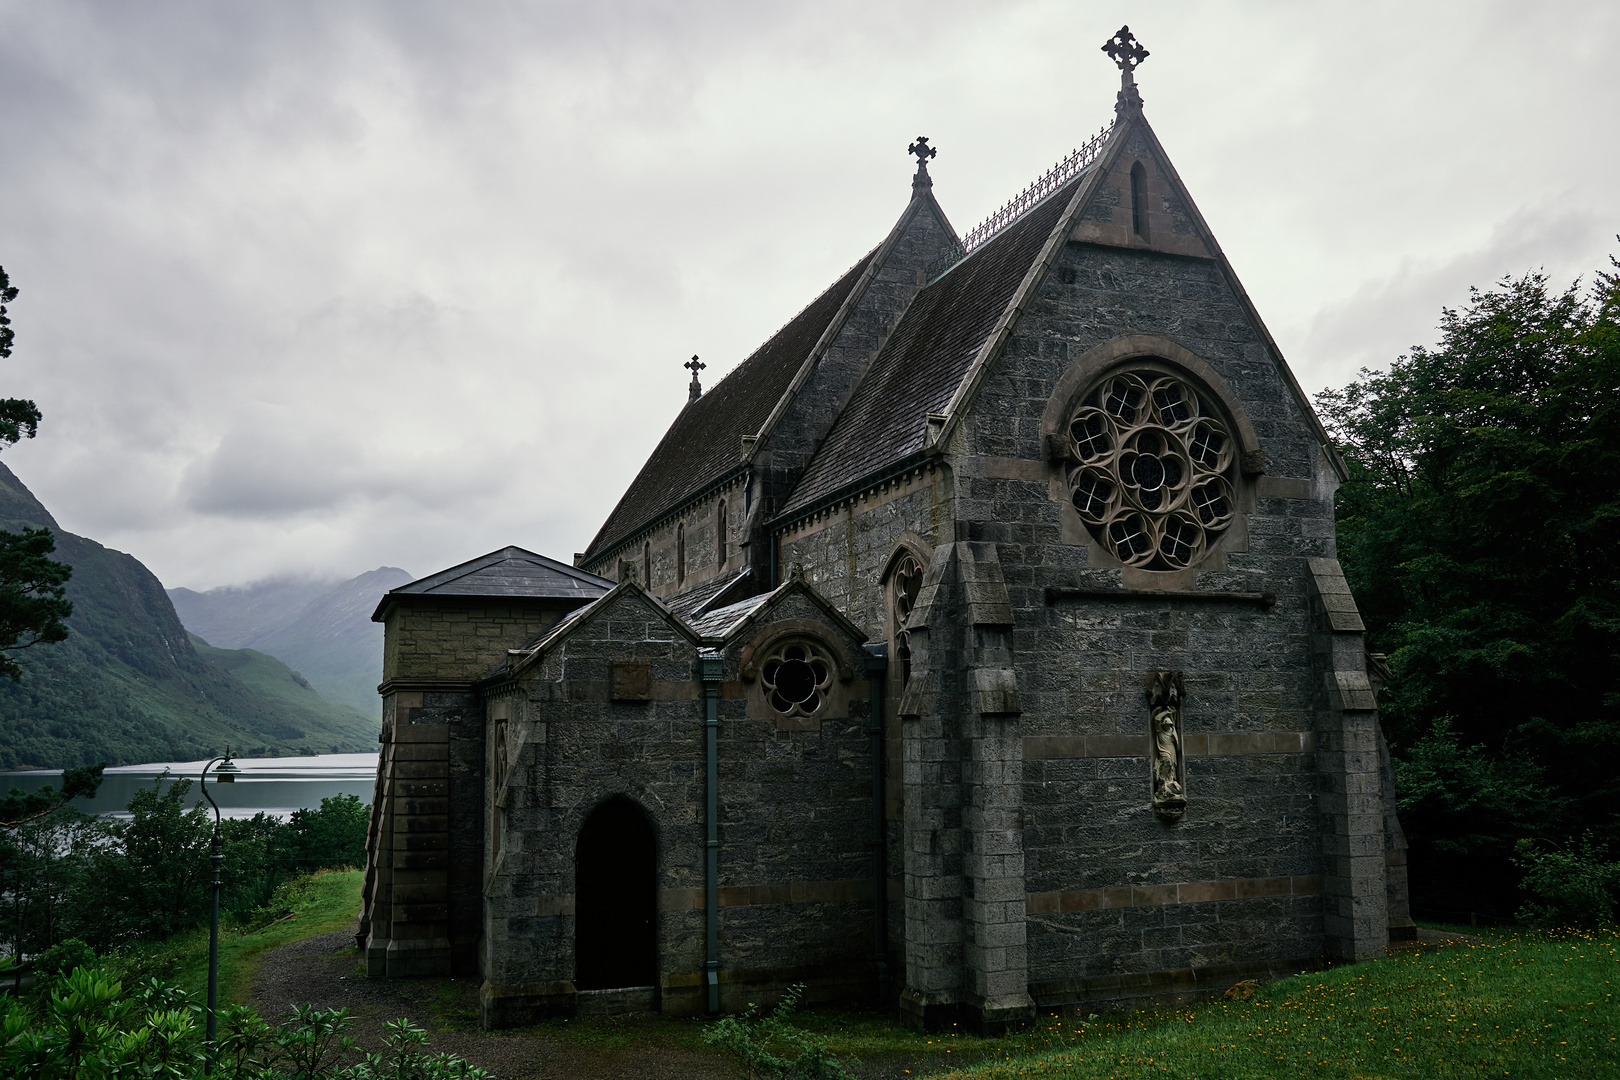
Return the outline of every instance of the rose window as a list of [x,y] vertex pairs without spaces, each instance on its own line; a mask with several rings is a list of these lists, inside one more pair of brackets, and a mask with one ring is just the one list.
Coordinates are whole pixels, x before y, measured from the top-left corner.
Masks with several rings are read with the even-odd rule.
[[1175,570],[1194,564],[1231,522],[1236,507],[1231,479],[1235,457],[1233,435],[1209,399],[1181,380],[1157,371],[1115,373],[1098,386],[1075,413],[1068,428],[1071,456],[1078,464],[1068,473],[1072,504],[1097,540],[1128,565],[1157,570]]
[[834,674],[834,664],[819,648],[807,642],[794,641],[774,651],[762,666],[761,677],[767,699],[774,710],[784,716],[813,716],[821,706],[831,686]]

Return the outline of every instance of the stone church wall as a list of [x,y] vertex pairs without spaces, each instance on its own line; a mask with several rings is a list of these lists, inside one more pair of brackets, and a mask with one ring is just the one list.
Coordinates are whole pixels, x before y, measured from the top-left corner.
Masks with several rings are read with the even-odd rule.
[[[1307,559],[1333,555],[1332,489],[1316,436],[1269,357],[1260,335],[1212,262],[1070,243],[1014,332],[964,432],[958,506],[973,539],[995,541],[1015,619],[1013,647],[1021,689],[1029,981],[1037,1005],[1184,992],[1197,979],[1230,981],[1307,964],[1323,953],[1323,829],[1316,758],[1320,672],[1314,661]],[[1040,422],[1070,365],[1121,334],[1160,335],[1198,357],[1230,388],[1264,450],[1265,475],[1244,477],[1238,503],[1249,512],[1220,542],[1220,550],[1187,572],[1159,575],[1125,569],[1094,542],[1068,503],[1062,468],[1047,463]],[[1186,817],[1168,825],[1152,813],[1147,685],[1160,669],[1185,672]],[[1047,587],[1120,588],[1144,588],[1274,593],[1275,606],[1046,597]]]
[[887,641],[890,631],[883,577],[895,552],[908,543],[924,557],[939,543],[951,540],[952,488],[943,470],[921,469],[798,526],[779,538],[779,565],[803,564],[808,582],[875,641]]
[[[627,796],[647,811],[657,834],[659,1008],[676,1015],[703,1012],[704,911],[704,827],[703,701],[695,674],[698,646],[633,591],[611,598],[513,685],[488,690],[489,726],[507,725],[491,739],[488,801],[495,809],[487,865],[483,1014],[489,1027],[523,1023],[539,1013],[579,1007],[575,976],[575,841],[590,811],[613,795]],[[720,873],[719,893],[722,1006],[730,1011],[794,982],[810,982],[812,997],[858,994],[870,983],[870,809],[864,671],[854,666],[860,643],[847,641],[815,606],[790,597],[726,651],[719,714]],[[784,628],[844,651],[852,678],[839,683],[828,714],[808,730],[783,729],[742,673],[750,644]],[[647,683],[628,701],[616,687],[615,665],[646,665]],[[504,783],[494,759],[501,739],[511,759]]]
[[[722,1004],[727,1009],[742,1007],[763,989],[776,990],[796,980],[811,983],[810,998],[859,998],[871,992],[871,812],[868,738],[863,729],[868,705],[860,642],[845,639],[812,603],[791,594],[757,626],[757,633],[743,633],[725,649],[726,671],[722,687],[720,756]],[[848,681],[837,680],[826,713],[808,730],[787,730],[743,672],[748,651],[785,627],[842,652]]]
[[[638,580],[656,597],[667,598],[724,574],[741,569],[746,563],[746,549],[738,545],[746,538],[747,520],[743,508],[745,494],[742,481],[735,481],[722,490],[697,501],[681,513],[591,562],[592,571],[617,581],[620,560],[629,561],[636,569]],[[719,562],[718,511],[722,501],[726,505],[727,529],[726,560]],[[685,573],[679,572],[681,538],[685,546]]]
[[[510,771],[503,791],[492,775],[487,798],[498,809],[499,851],[487,860],[483,1013],[487,1027],[527,1022],[539,1010],[573,1008],[575,965],[574,859],[577,836],[589,812],[612,795],[625,795],[644,809],[655,825],[659,898],[685,897],[701,887],[703,858],[703,779],[701,763],[701,715],[693,672],[697,649],[644,600],[621,597],[609,612],[597,613],[522,678],[515,689],[491,692],[491,708],[510,702],[506,731]],[[703,959],[702,913],[689,905],[662,904],[658,919],[659,970],[668,973],[700,973]],[[613,700],[613,663],[648,664],[645,699]]]

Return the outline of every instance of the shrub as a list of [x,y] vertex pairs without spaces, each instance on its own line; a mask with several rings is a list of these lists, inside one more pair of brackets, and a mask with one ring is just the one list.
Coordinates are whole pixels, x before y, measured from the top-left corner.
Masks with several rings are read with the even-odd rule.
[[1613,922],[1616,907],[1620,904],[1620,861],[1604,861],[1605,851],[1588,830],[1579,842],[1559,849],[1543,850],[1531,839],[1520,840],[1516,846],[1514,861],[1525,873],[1522,886],[1540,901],[1527,904],[1518,911],[1519,918],[1538,926],[1589,927]]
[[735,1056],[744,1076],[751,1080],[770,1078],[783,1080],[855,1080],[849,1068],[857,1063],[836,1058],[823,1039],[792,1024],[789,1020],[805,989],[802,983],[789,987],[775,1008],[761,1017],[757,1005],[751,1004],[738,1016],[723,1018],[706,1026],[703,1035],[706,1044],[728,1051]]
[[[191,994],[159,979],[140,980],[128,991],[104,970],[78,966],[46,997],[25,1001],[13,998],[0,1002],[0,1075],[12,1080],[117,1080],[126,1076],[151,1080],[200,1080],[204,1072],[204,1012]],[[214,1077],[218,1080],[490,1080],[489,1074],[449,1055],[426,1053],[427,1034],[404,1019],[387,1024],[386,1050],[344,1063],[356,1051],[346,1032],[353,1020],[346,1009],[321,1010],[303,1004],[278,1024],[268,1023],[246,1006],[228,1006],[219,1010]]]

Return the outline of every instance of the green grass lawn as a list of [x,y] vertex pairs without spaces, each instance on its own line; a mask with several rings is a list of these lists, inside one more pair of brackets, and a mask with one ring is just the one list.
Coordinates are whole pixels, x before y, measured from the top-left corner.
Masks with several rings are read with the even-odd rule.
[[[1477,940],[1403,951],[1379,960],[1295,977],[1262,987],[1250,1000],[1219,1000],[1182,1010],[1147,1010],[1088,1019],[1048,1019],[1018,1034],[992,1039],[952,1033],[918,1034],[901,1027],[890,1013],[814,1008],[795,1015],[794,1022],[823,1036],[836,1054],[861,1059],[887,1076],[956,1076],[963,1080],[1133,1078],[1165,1077],[1212,1080],[1282,1077],[1379,1078],[1501,1077],[1552,1078],[1620,1077],[1620,1012],[1614,996],[1620,972],[1620,933],[1613,931],[1547,933],[1476,929]],[[325,872],[282,887],[275,902],[292,916],[249,932],[227,928],[221,936],[221,999],[245,1001],[263,953],[274,946],[354,925],[362,879],[360,871]],[[630,1041],[651,1041],[701,1050],[701,1021],[648,1018],[537,1024],[526,1033],[610,1049]],[[201,928],[125,957],[127,974],[159,974],[199,993],[206,987],[207,929]]]
[[[291,880],[278,888],[270,904],[271,910],[286,911],[288,915],[254,930],[226,925],[221,926],[219,969],[221,1003],[244,1003],[250,995],[260,956],[271,948],[318,934],[353,928],[360,909],[363,872],[358,870],[324,871]],[[206,993],[209,932],[206,925],[174,936],[162,942],[138,947],[121,957],[119,966],[127,976],[158,975],[200,995]]]
[[[1481,1077],[1572,1078],[1620,1076],[1620,1015],[1614,997],[1620,935],[1610,931],[1551,934],[1502,931],[1479,941],[1404,952],[1379,960],[1296,977],[1265,986],[1250,1000],[1226,1000],[1180,1011],[1145,1011],[1082,1022],[1052,1020],[1017,1038],[1001,1040],[932,1036],[956,1054],[980,1062],[950,1075],[981,1080],[1008,1078],[1086,1078],[1169,1077],[1220,1080],[1277,1077]],[[846,1052],[893,1047],[896,1040],[858,1031],[830,1040]],[[985,1061],[999,1049],[1001,1061]]]

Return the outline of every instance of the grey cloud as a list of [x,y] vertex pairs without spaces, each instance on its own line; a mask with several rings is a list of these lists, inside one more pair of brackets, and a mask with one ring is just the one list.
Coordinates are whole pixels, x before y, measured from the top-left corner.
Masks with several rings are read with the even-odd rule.
[[1611,214],[1606,221],[1596,213],[1564,211],[1555,204],[1516,213],[1500,224],[1482,247],[1437,260],[1406,259],[1390,276],[1363,282],[1351,295],[1320,310],[1310,322],[1301,356],[1317,381],[1333,384],[1345,382],[1360,368],[1382,368],[1415,345],[1433,345],[1442,308],[1464,305],[1470,287],[1488,288],[1504,277],[1516,277],[1534,270],[1546,271],[1559,287],[1584,276],[1589,283],[1592,271],[1607,269],[1606,253],[1619,250],[1611,231],[1620,225],[1620,214]]
[[[19,285],[17,354],[0,372],[0,391],[37,397],[46,414],[40,437],[5,456],[68,528],[137,554],[168,583],[203,588],[282,573],[343,577],[385,563],[425,572],[512,541],[565,557],[583,545],[685,398],[684,357],[702,352],[712,383],[882,236],[910,196],[906,141],[925,130],[940,147],[934,190],[961,231],[995,208],[1109,117],[1118,76],[1095,47],[1126,20],[1155,53],[1140,75],[1151,120],[1309,387],[1418,341],[1467,286],[1537,265],[1589,268],[1605,248],[1620,150],[1590,134],[1616,110],[1617,9],[1587,4],[1367,4],[1353,9],[1206,1],[1158,14],[1117,4],[1081,13],[1064,1],[777,5],[744,2],[428,3],[421,0],[4,4],[0,1],[0,258]],[[1550,19],[1577,44],[1553,67],[1529,36]],[[1430,46],[1422,66],[1388,43],[1392,19]],[[1520,152],[1527,131],[1558,152]]]

